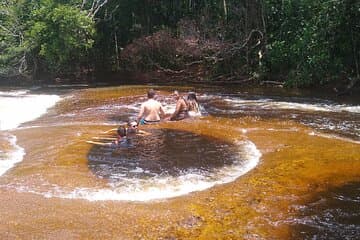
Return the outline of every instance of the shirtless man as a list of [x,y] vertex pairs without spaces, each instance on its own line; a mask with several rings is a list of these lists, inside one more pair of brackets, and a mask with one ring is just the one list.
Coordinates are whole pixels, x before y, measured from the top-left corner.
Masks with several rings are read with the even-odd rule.
[[148,124],[160,122],[160,119],[164,117],[165,113],[161,104],[161,103],[154,99],[155,95],[155,91],[152,89],[150,89],[147,94],[148,98],[148,100],[141,105],[141,108],[137,118],[137,122],[140,124]]

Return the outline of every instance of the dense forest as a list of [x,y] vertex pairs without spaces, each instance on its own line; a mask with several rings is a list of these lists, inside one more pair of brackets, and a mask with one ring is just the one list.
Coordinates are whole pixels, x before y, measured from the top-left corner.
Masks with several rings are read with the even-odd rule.
[[72,79],[83,78],[100,80],[104,74],[139,73],[164,73],[169,81],[243,82],[270,83],[299,87],[314,86],[334,83],[346,90],[351,88],[359,82],[360,42],[360,0],[333,0],[329,1],[309,0],[136,0],[1,0],[0,5],[0,81],[18,80],[27,81],[46,79],[59,79],[72,75]]

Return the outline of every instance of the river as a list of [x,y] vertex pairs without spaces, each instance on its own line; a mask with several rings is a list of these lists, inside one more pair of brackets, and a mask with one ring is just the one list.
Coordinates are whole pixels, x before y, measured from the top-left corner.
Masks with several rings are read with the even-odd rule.
[[[0,89],[0,238],[5,239],[21,238],[116,239],[354,239],[360,234],[360,107],[358,100],[331,99],[325,96],[313,97],[302,93],[274,90],[195,86],[156,86],[129,85],[116,87],[78,88],[66,86],[26,89]],[[167,113],[173,112],[175,105],[170,93],[176,89],[183,93],[195,91],[201,104],[202,116],[176,122],[166,122],[141,127],[148,135],[129,138],[125,146],[97,145],[90,142],[110,143],[115,134],[107,131],[135,118],[149,88],[154,88]]]

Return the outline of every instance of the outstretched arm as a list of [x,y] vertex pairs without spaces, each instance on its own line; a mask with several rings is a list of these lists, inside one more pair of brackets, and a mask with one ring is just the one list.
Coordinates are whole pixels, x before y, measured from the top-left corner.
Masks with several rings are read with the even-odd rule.
[[160,117],[163,118],[165,118],[166,115],[164,110],[161,104],[160,106],[160,110],[159,108],[160,113]]
[[96,145],[107,146],[113,144],[110,142],[105,143],[103,142],[89,141],[85,141],[88,143]]
[[176,106],[174,113],[170,116],[170,120],[173,120],[178,114],[181,108],[181,101],[177,101]]
[[145,108],[143,104],[142,103],[140,111],[137,117],[137,122],[139,123],[141,119],[144,114]]
[[150,133],[142,130],[138,130],[137,134],[145,136],[152,135]]
[[115,140],[118,138],[114,137],[98,137],[94,136],[96,137],[92,137],[93,139],[106,140]]
[[117,129],[118,128],[115,128],[108,130],[102,133],[107,133],[116,131]]

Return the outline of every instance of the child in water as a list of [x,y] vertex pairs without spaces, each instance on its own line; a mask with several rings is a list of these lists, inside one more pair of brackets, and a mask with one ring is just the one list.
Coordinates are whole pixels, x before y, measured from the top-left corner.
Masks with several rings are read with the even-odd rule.
[[117,137],[115,141],[113,142],[117,145],[118,145],[120,141],[124,139],[127,135],[127,129],[123,126],[119,126],[117,129]]
[[[104,146],[119,145],[122,141],[126,139],[127,133],[127,131],[125,127],[124,126],[120,126],[116,129],[112,129],[105,132],[103,133],[108,133],[112,131],[116,130],[117,135],[116,138],[112,137],[94,137],[92,138],[99,140],[97,141],[86,141],[87,143]],[[102,142],[102,141],[106,141],[107,142]],[[111,140],[111,142],[108,141]]]
[[117,128],[114,128],[109,130],[103,133],[109,133],[115,131],[117,135],[116,138],[110,137],[93,137],[93,138],[101,140],[113,140],[113,142],[103,142],[87,141],[88,143],[105,146],[106,145],[120,145],[120,143],[124,143],[124,139],[125,140],[129,137],[136,135],[143,135],[145,136],[151,134],[149,133],[138,129],[138,125],[136,121],[129,121],[127,125],[127,126],[122,125]]
[[138,123],[135,121],[130,121],[132,122],[128,122],[127,127],[121,126],[118,127],[116,131],[117,133],[117,138],[114,143],[118,145],[121,141],[127,137],[130,137],[134,135],[149,135],[149,133],[142,130],[138,129]]

